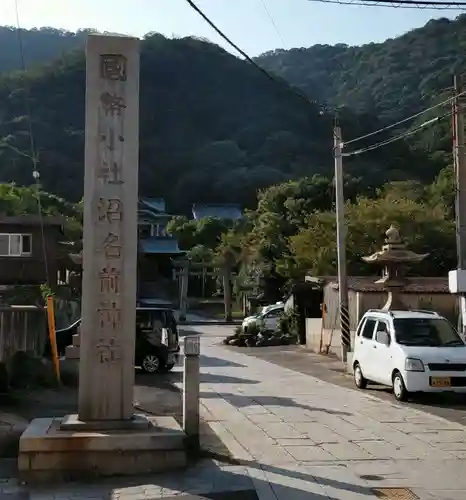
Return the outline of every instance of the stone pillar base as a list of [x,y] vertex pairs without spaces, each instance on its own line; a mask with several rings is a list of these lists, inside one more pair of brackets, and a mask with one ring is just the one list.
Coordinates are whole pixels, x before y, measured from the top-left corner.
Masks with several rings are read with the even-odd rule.
[[107,420],[85,421],[79,419],[79,415],[75,414],[64,416],[60,424],[60,430],[65,431],[78,431],[82,432],[105,431],[118,431],[125,430],[129,431],[136,430],[145,430],[154,429],[153,421],[144,415],[136,414],[130,420]]
[[185,434],[173,417],[148,417],[152,424],[149,429],[119,430],[110,430],[101,432],[66,430],[61,430],[62,418],[41,418],[33,420],[20,439],[18,461],[19,476],[22,481],[33,483],[76,480],[88,477],[122,475],[133,475],[165,471],[185,467],[187,463],[185,447]]

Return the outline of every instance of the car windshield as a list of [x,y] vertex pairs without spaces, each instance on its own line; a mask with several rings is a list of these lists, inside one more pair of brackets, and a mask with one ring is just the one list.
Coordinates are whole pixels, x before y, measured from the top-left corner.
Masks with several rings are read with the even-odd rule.
[[442,318],[400,318],[394,320],[395,334],[396,340],[399,344],[409,346],[455,347],[465,345],[461,338],[449,322]]

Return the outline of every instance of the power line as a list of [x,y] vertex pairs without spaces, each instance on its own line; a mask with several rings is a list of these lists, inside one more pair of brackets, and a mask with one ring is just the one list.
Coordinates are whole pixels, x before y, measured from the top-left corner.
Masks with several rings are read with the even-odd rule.
[[[50,285],[50,280],[47,257],[44,224],[42,206],[40,195],[40,175],[38,169],[38,160],[36,152],[35,142],[33,132],[32,116],[27,86],[25,86],[23,90],[24,102],[27,118],[30,141],[30,147],[31,153],[30,158],[32,162],[33,168],[32,174],[35,182],[37,199],[39,220],[41,232],[42,247],[47,285]],[[26,72],[26,68],[24,52],[24,46],[22,36],[22,32],[19,13],[18,0],[15,0],[15,9],[19,48],[20,50],[20,59],[24,83],[24,76]]]
[[260,0],[274,28],[284,47],[286,46],[286,44],[284,38],[281,33],[267,5],[266,0]]
[[413,129],[407,131],[396,136],[364,148],[350,152],[346,153],[342,153],[342,156],[347,157],[359,155],[379,148],[412,135],[420,131],[425,127],[438,122],[444,118],[452,115],[452,110],[443,115],[436,117],[426,121],[417,127]]
[[466,10],[466,2],[431,1],[425,0],[355,0],[307,0],[316,2],[325,3],[345,5],[352,5],[377,7],[400,8],[422,9],[437,10]]
[[[230,39],[224,32],[220,30],[212,20],[197,6],[193,0],[186,0],[192,9],[207,22],[216,33],[220,36],[252,65],[271,81],[279,85],[304,101],[309,105],[313,106],[318,105],[317,101],[310,100],[307,96],[291,86],[289,83],[282,79],[278,79],[258,64],[243,50]],[[321,112],[323,112],[323,107],[321,107]]]
[[412,120],[420,116],[437,108],[445,105],[452,101],[457,97],[466,93],[466,91],[464,91],[457,95],[459,96],[453,96],[437,104],[423,110],[415,114],[389,125],[372,132],[348,141],[343,142],[342,145],[343,147],[347,145],[367,138],[385,131],[393,128],[404,123]]

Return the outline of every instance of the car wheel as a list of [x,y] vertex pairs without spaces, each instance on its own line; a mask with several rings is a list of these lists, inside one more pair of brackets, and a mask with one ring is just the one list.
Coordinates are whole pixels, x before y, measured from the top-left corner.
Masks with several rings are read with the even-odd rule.
[[407,390],[402,376],[400,372],[396,372],[393,377],[393,393],[396,400],[401,401],[406,401],[408,398],[409,394]]
[[367,381],[363,375],[361,368],[358,362],[354,366],[353,372],[354,380],[356,387],[360,389],[365,389],[367,386]]
[[172,370],[175,365],[175,363],[170,363],[168,364],[163,364],[160,369],[161,372],[166,373],[167,373]]
[[152,374],[157,372],[159,371],[162,364],[161,363],[160,359],[157,355],[153,354],[147,354],[143,359],[141,363],[141,366],[144,372]]

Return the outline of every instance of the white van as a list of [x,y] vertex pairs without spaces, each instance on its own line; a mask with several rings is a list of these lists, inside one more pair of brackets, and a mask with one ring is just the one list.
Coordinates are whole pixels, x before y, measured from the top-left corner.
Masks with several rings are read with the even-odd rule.
[[354,380],[357,387],[363,390],[370,381],[392,387],[396,399],[402,401],[407,399],[410,393],[451,391],[466,392],[466,345],[453,327],[445,318],[434,312],[426,311],[401,311],[369,310],[360,321],[356,333],[354,344],[353,367]]

